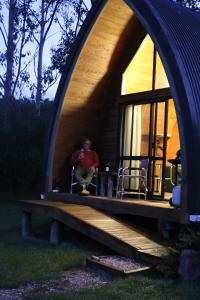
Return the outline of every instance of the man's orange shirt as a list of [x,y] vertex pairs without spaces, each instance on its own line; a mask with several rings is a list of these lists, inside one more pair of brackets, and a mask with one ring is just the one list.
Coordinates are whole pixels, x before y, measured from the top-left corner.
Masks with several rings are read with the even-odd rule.
[[[71,160],[72,164],[81,168],[86,168],[95,167],[95,168],[99,166],[100,163],[98,154],[94,151],[90,150],[86,150],[82,149],[83,150],[78,150],[72,155],[72,159]],[[82,152],[84,155],[83,159],[79,160],[79,157]]]

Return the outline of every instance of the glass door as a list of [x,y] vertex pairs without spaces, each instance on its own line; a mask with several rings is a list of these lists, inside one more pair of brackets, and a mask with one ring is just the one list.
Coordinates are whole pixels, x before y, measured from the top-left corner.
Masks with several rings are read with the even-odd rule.
[[168,100],[160,102],[155,102],[151,104],[150,120],[149,141],[149,157],[150,161],[149,170],[148,184],[149,190],[149,197],[151,198],[164,199],[164,184],[166,164],[166,157],[167,135],[167,131],[168,109]]
[[[121,160],[123,167],[136,168],[140,167],[140,160],[149,156],[149,134],[150,114],[151,104],[137,105],[130,104],[123,108],[123,115],[121,145]],[[138,180],[133,181],[129,180],[126,183],[126,188],[130,191],[137,191],[139,183]],[[136,176],[138,171],[132,171]]]
[[[149,158],[148,187],[148,197],[150,198],[159,199],[164,198],[164,182],[165,174],[166,156],[167,132],[168,100],[162,101],[151,101],[150,103],[122,105],[122,116],[121,139],[120,159],[124,167],[139,167],[141,159]],[[137,184],[129,184],[129,189],[137,189]]]

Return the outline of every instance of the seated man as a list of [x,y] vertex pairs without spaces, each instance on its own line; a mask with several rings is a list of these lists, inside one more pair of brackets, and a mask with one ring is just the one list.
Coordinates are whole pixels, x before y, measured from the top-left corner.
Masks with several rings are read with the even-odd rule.
[[90,193],[86,188],[91,182],[96,168],[99,166],[99,159],[98,154],[90,149],[92,144],[91,140],[87,138],[85,138],[82,143],[83,148],[74,152],[71,159],[71,163],[75,166],[75,176],[77,180],[82,187],[82,191],[81,194],[86,195],[90,194]]

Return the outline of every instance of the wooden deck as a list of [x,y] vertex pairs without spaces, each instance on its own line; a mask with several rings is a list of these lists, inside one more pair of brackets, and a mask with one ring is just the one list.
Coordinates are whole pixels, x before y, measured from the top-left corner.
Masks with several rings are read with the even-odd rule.
[[149,263],[156,264],[166,253],[166,248],[162,245],[137,229],[125,224],[106,214],[88,206],[73,204],[67,204],[57,201],[36,200],[34,201],[18,201],[19,208],[26,214],[33,213],[43,213],[64,224],[70,227],[105,245],[115,251],[125,256],[139,258]]
[[165,201],[146,200],[130,198],[121,200],[119,199],[109,197],[89,196],[80,196],[76,194],[56,193],[50,193],[48,198],[52,200],[62,201],[65,203],[72,203],[76,204],[87,205],[97,209],[100,209],[110,213],[117,214],[127,214],[146,217],[153,218],[160,220],[170,221],[184,224],[188,223],[188,216],[181,213],[181,210],[170,206],[168,201],[164,200]]

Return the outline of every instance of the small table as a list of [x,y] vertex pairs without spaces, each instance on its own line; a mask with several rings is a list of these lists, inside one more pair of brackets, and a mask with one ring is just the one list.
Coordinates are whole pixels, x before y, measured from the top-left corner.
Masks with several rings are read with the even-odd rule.
[[[113,178],[119,174],[117,172],[107,171],[99,171],[98,173],[100,180],[100,196],[105,196],[112,197],[113,195]],[[107,190],[106,188],[107,185]]]
[[170,162],[174,167],[175,165],[175,182],[174,183],[176,187],[178,180],[178,165],[182,164],[181,163],[181,159],[177,158],[173,159],[169,159],[168,162]]

